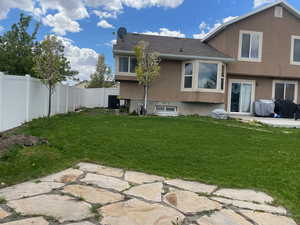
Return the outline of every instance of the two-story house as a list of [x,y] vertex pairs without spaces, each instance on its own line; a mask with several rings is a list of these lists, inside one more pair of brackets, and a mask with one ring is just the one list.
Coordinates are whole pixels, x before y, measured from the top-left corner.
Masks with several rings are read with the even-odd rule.
[[137,110],[143,101],[143,87],[136,82],[135,72],[136,60],[134,56],[134,47],[142,40],[148,42],[153,50],[159,52],[162,60],[160,77],[154,82],[149,91],[149,102],[148,113],[176,113],[184,115],[191,114],[208,115],[213,109],[221,108],[231,113],[246,114],[253,114],[253,101],[260,99],[287,99],[292,100],[296,103],[300,102],[299,88],[300,74],[300,15],[298,11],[284,1],[279,1],[268,5],[246,15],[239,17],[224,24],[209,34],[202,40],[183,38],[166,37],[129,33],[119,39],[113,49],[116,67],[116,80],[120,81],[120,97],[130,102],[130,111]]

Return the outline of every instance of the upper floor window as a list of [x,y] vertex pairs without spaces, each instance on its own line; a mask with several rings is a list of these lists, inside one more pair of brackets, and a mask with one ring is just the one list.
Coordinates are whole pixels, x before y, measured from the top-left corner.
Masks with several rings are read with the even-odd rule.
[[122,73],[135,73],[135,69],[137,64],[137,61],[135,57],[131,56],[119,56],[119,66],[118,71]]
[[300,65],[300,36],[292,36],[291,41],[291,64]]
[[263,34],[262,32],[246,31],[240,31],[239,50],[239,57],[238,57],[240,61],[245,61],[260,62],[262,57],[262,50]]
[[222,92],[224,91],[224,87],[226,72],[226,66],[220,62],[198,61],[194,61],[192,62],[188,62],[183,64],[183,70],[182,89],[185,91],[211,91]]

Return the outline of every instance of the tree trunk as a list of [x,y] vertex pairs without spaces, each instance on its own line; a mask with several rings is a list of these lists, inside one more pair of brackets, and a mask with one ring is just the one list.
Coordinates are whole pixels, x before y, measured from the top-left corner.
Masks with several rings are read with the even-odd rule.
[[51,99],[52,95],[52,85],[49,85],[49,94],[48,99],[49,97],[48,106],[48,119],[51,115],[51,111],[52,103],[52,97]]
[[147,114],[147,110],[148,96],[148,86],[144,86],[144,107],[143,114],[146,115]]

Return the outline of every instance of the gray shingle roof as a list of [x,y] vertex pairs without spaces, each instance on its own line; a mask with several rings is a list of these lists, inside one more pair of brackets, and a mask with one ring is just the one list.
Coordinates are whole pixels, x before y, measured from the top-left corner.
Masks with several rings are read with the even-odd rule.
[[145,41],[150,43],[151,50],[159,52],[162,55],[168,55],[185,56],[185,58],[189,56],[194,57],[205,58],[210,59],[208,58],[213,58],[232,59],[229,57],[215,49],[198,39],[184,38],[168,37],[162,36],[148,35],[132,33],[128,33],[123,40],[118,39],[116,45],[114,45],[114,52],[127,51],[133,51],[135,46],[137,45],[139,41]]

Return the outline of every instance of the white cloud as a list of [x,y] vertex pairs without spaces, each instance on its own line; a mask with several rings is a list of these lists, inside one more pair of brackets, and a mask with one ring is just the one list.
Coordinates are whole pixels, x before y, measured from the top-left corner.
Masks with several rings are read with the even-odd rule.
[[193,38],[198,39],[203,39],[205,36],[214,31],[224,23],[226,23],[238,17],[234,16],[230,16],[228,17],[227,17],[222,20],[222,23],[219,22],[215,23],[213,26],[213,27],[208,26],[206,22],[203,21],[199,26],[200,32],[201,33],[195,34],[194,33]]
[[52,31],[60,35],[65,35],[67,31],[70,32],[77,32],[82,31],[78,22],[74,21],[67,17],[62,13],[58,13],[54,15],[54,16],[49,14],[42,20],[44,24],[54,28],[52,30]]
[[145,0],[141,1],[135,0],[120,0],[124,3],[122,4],[126,5],[126,6],[138,9],[149,7],[162,7],[175,8],[182,4],[185,1],[183,0]]
[[254,0],[253,5],[254,3],[254,8],[258,7],[265,4],[271,3],[277,1],[275,0]]
[[114,26],[106,21],[107,20],[102,20],[98,22],[97,26],[107,29],[110,28],[114,28]]
[[158,32],[153,32],[149,31],[142,33],[144,34],[153,35],[162,36],[177,37],[184,38],[185,36],[185,34],[184,34],[179,31],[173,31],[166,28],[160,28],[160,31]]
[[1,0],[0,3],[0,20],[6,18],[9,11],[13,8],[17,8],[25,11],[32,12],[34,8],[34,2],[31,0]]
[[73,20],[83,19],[84,18],[89,17],[88,11],[87,10],[85,6],[81,0],[39,0],[41,8],[45,14],[49,9],[56,10],[61,13]]
[[73,41],[67,38],[61,37],[59,37],[65,47],[65,54],[66,58],[70,61],[71,67],[74,71],[75,70],[79,71],[79,74],[77,76],[81,81],[84,80],[88,80],[90,79],[90,75],[95,72],[97,62],[98,58],[98,54],[92,49],[88,48],[79,48],[78,46],[74,45]]
[[100,18],[112,18],[116,19],[117,17],[117,12],[111,12],[96,10],[93,11],[95,15],[96,15]]
[[106,42],[105,45],[111,47],[117,43],[117,40],[113,39],[115,40],[111,40],[110,42]]

